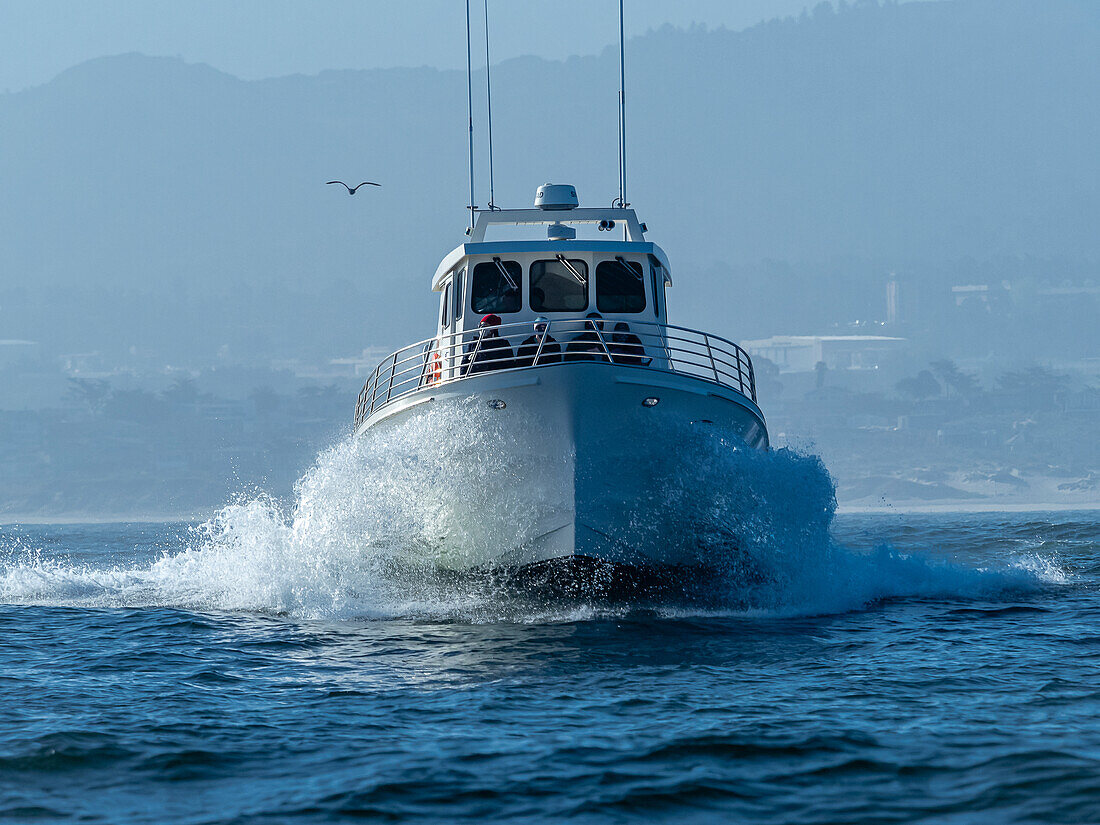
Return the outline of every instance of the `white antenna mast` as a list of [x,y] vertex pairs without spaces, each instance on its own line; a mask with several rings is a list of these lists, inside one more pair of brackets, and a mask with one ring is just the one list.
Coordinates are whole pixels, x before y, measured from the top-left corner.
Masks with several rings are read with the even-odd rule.
[[470,231],[474,228],[476,208],[474,190],[474,159],[472,105],[472,59],[470,21],[470,0],[466,0],[467,65],[469,149],[469,173],[470,191],[469,208]]
[[625,45],[623,0],[619,0],[620,57],[619,121],[619,196],[617,206],[624,208],[629,205],[626,199],[627,168],[626,159],[625,89]]
[[491,73],[489,47],[489,29],[488,0],[484,0],[485,36],[486,71],[487,111],[488,129],[489,196],[488,210],[496,210],[494,191],[493,162],[492,114],[491,101]]

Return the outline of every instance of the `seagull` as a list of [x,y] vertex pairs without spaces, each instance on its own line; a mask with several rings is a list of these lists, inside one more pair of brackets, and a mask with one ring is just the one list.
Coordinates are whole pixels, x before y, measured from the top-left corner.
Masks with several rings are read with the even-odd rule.
[[378,187],[382,184],[368,181],[364,181],[354,187],[350,187],[346,183],[336,180],[326,182],[326,185],[337,184],[344,186],[347,190],[349,195],[355,195],[358,189],[365,185],[369,185]]

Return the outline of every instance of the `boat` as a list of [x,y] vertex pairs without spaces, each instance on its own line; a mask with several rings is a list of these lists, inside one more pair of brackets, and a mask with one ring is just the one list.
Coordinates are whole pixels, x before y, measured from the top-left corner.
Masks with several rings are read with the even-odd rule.
[[370,373],[357,400],[354,422],[357,436],[375,433],[433,406],[459,401],[499,428],[513,428],[516,441],[536,442],[546,459],[532,483],[554,491],[558,502],[512,538],[496,536],[492,546],[472,555],[440,555],[440,564],[452,570],[502,568],[544,583],[558,581],[560,571],[615,570],[629,580],[640,571],[698,568],[706,550],[639,532],[637,512],[644,508],[659,526],[662,502],[652,500],[654,490],[675,460],[684,438],[720,438],[723,449],[768,450],[770,437],[758,400],[750,356],[736,343],[717,334],[668,323],[667,296],[673,275],[666,252],[645,237],[648,230],[630,206],[581,207],[575,186],[549,183],[538,188],[532,208],[480,210],[465,242],[444,256],[430,283],[440,300],[435,335],[391,353]]

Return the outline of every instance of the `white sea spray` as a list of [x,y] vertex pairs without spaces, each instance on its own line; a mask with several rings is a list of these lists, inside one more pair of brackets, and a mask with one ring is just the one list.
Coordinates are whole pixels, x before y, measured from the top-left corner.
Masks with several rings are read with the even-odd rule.
[[[492,577],[469,580],[440,571],[492,557],[491,548],[536,533],[538,523],[560,506],[563,492],[545,481],[567,456],[554,456],[523,433],[538,432],[538,420],[505,427],[484,416],[476,403],[438,404],[360,438],[349,438],[323,452],[296,485],[294,504],[287,509],[263,495],[228,505],[176,547],[153,561],[110,566],[69,564],[33,548],[12,545],[0,558],[0,600],[9,603],[97,606],[169,606],[212,611],[252,611],[304,618],[380,618],[409,615],[479,621],[553,621],[621,613],[631,605],[561,604],[518,598]],[[655,480],[648,494],[631,505],[625,539],[640,545],[678,542],[716,571],[705,598],[690,605],[660,605],[666,611],[783,616],[843,612],[886,600],[915,597],[984,598],[1062,583],[1066,577],[1053,562],[1035,554],[1008,559],[995,567],[977,568],[882,546],[867,554],[840,546],[829,536],[835,505],[833,482],[818,458],[791,450],[748,450],[719,428],[669,425],[662,441],[638,446],[638,459]]]

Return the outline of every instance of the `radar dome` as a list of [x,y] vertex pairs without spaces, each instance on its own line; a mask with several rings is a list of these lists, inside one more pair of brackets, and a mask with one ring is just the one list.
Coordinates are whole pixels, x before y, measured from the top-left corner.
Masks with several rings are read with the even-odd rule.
[[571,185],[546,183],[538,187],[533,205],[544,210],[569,210],[577,207],[579,203],[575,187]]

